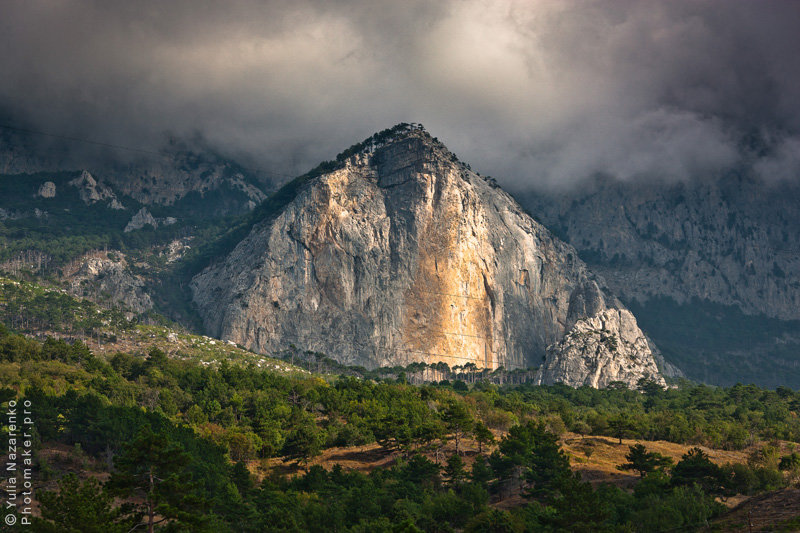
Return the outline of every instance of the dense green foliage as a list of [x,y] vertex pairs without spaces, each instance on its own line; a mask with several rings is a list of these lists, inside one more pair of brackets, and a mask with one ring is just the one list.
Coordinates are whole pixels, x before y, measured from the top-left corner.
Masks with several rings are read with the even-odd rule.
[[114,497],[102,487],[101,483],[95,478],[89,478],[83,484],[75,473],[68,473],[59,480],[58,491],[39,491],[37,496],[42,508],[42,516],[37,520],[35,526],[38,531],[57,533],[126,533],[141,521],[141,516],[134,513],[132,508],[128,505],[114,507]]
[[800,348],[800,322],[783,320],[755,315],[746,315],[738,308],[695,299],[681,305],[669,298],[653,298],[644,304],[634,301],[626,302],[642,328],[655,342],[668,360],[676,365],[691,379],[718,385],[730,385],[740,381],[742,376],[763,387],[775,387],[781,385],[800,387],[800,369],[796,363]]
[[22,282],[0,277],[0,322],[6,323],[19,330],[28,331],[48,330],[75,335],[86,335],[97,334],[101,331],[122,331],[130,329],[133,325],[119,309],[104,309],[87,300],[78,300],[60,290],[40,286],[32,283]]
[[[211,531],[487,531],[659,531],[671,528],[691,529],[722,512],[713,495],[757,491],[783,486],[785,477],[778,470],[779,457],[761,465],[717,467],[700,452],[690,452],[670,470],[648,471],[632,494],[610,486],[594,489],[574,475],[555,435],[565,429],[611,435],[621,426],[628,436],[741,446],[751,437],[799,439],[797,414],[800,394],[784,388],[773,392],[746,385],[723,389],[699,386],[662,391],[643,382],[644,393],[619,388],[604,391],[563,387],[500,387],[479,383],[461,394],[448,385],[413,386],[395,382],[372,382],[345,376],[329,382],[316,377],[284,376],[256,369],[222,365],[216,369],[169,359],[155,348],[145,357],[119,353],[107,361],[93,356],[83,344],[49,340],[43,344],[0,329],[0,382],[4,400],[19,394],[36,406],[37,445],[66,444],[114,471],[108,484],[62,478],[61,488],[82,494],[79,501],[59,492],[44,495],[42,531],[52,531],[76,517],[103,517],[122,528],[132,521],[160,521],[174,530]],[[273,457],[303,465],[327,447],[373,443],[400,453],[395,465],[366,474],[314,466],[292,480],[275,473],[257,483],[243,463]],[[454,451],[453,442],[485,433],[481,426],[505,434],[488,456],[470,451],[471,467]],[[520,492],[528,503],[500,512],[488,504]],[[132,505],[123,507],[113,504],[112,496],[121,496]],[[793,459],[789,456],[780,464],[793,469]],[[53,472],[40,464],[38,472]]]

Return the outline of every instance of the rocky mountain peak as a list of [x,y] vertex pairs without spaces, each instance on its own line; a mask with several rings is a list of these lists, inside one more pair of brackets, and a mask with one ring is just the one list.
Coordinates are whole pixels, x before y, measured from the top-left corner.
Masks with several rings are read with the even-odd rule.
[[352,155],[359,155],[370,154],[383,147],[405,141],[409,139],[416,139],[427,145],[432,147],[436,145],[443,146],[434,139],[421,124],[413,123],[401,123],[377,133],[354,145],[337,155],[337,160],[347,159]]
[[373,135],[339,153],[334,160],[322,163],[308,174],[317,175],[349,165],[361,165],[372,160],[374,156],[385,148],[393,147],[394,150],[400,149],[408,152],[406,160],[422,159],[436,157],[451,161],[460,163],[454,154],[437,138],[430,135],[422,124],[415,123],[400,123]]
[[[419,125],[401,124],[360,142],[318,168],[277,213],[257,224],[226,258],[202,272],[191,282],[195,301],[209,333],[261,352],[272,352],[292,347],[324,353],[342,362],[375,367],[420,361],[460,366],[471,363],[480,368],[539,366],[544,358],[583,357],[575,350],[550,349],[576,326],[605,312],[625,317],[625,335],[641,365],[629,365],[621,380],[631,383],[657,372],[647,343],[632,316],[588,270],[571,247],[558,240],[525,213],[511,196],[476,174]],[[567,365],[571,371],[584,373],[608,367],[608,379],[614,380],[616,351],[595,365]],[[584,375],[560,376],[552,371],[545,379],[603,384],[608,381],[587,379]]]

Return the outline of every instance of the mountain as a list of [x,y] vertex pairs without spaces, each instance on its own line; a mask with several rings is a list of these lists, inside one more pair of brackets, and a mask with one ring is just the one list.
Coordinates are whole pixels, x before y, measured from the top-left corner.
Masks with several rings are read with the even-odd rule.
[[522,197],[523,204],[544,224],[576,248],[591,269],[606,278],[610,288],[635,312],[644,330],[657,343],[667,360],[679,366],[691,378],[713,384],[756,383],[765,386],[800,386],[800,185],[796,182],[766,182],[744,173],[678,183],[650,182],[622,182],[610,179],[598,179],[584,187],[560,191],[530,193]]
[[371,367],[422,362],[495,369],[545,365],[538,378],[542,382],[562,381],[601,387],[618,380],[634,385],[642,377],[661,379],[650,349],[633,316],[579,258],[576,252],[527,215],[515,200],[493,182],[474,173],[420,126],[403,124],[369,138],[278,191],[273,206],[230,253],[198,274],[192,281],[193,296],[208,333],[265,354],[292,347],[324,353],[344,363]]
[[110,308],[117,307],[148,322],[155,312],[192,327],[198,321],[190,306],[185,288],[189,259],[205,251],[205,246],[252,213],[276,187],[273,181],[258,178],[254,172],[196,142],[192,145],[171,140],[159,153],[139,154],[123,163],[124,152],[110,146],[96,147],[74,139],[46,137],[53,142],[43,141],[43,135],[4,126],[0,128],[0,272],[28,279],[44,278],[57,283],[70,293]]
[[[202,144],[192,145],[172,139],[158,152],[149,152],[123,163],[119,153],[83,152],[84,145],[61,138],[45,145],[34,135],[25,134],[23,129],[0,129],[0,177],[6,180],[23,180],[28,176],[42,176],[47,182],[47,174],[58,174],[66,172],[86,172],[99,187],[121,197],[128,197],[130,201],[116,206],[171,206],[174,216],[183,218],[201,215],[205,218],[246,214],[261,202],[277,185],[276,177],[267,178],[259,177],[257,172],[243,167],[234,161],[224,157]],[[114,152],[113,146],[104,149]]]

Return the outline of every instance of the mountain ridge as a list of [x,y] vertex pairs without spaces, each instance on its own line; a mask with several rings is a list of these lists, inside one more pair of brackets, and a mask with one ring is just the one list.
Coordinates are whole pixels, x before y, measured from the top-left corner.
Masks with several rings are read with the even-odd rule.
[[[89,172],[102,188],[113,188],[118,195],[126,196],[143,205],[172,206],[191,195],[205,196],[209,191],[233,197],[241,196],[223,206],[213,208],[223,215],[247,213],[266,198],[266,193],[274,189],[279,181],[274,175],[267,180],[259,179],[254,172],[198,142],[191,144],[170,138],[159,152],[120,147],[15,128],[10,129],[0,128],[0,175],[26,175],[68,172]],[[95,150],[81,157],[81,149],[69,149],[68,144],[90,143],[86,150]],[[32,135],[55,137],[49,144],[43,145],[33,139]],[[124,160],[118,152],[131,151],[138,153],[134,159]]]
[[744,171],[740,173],[676,183],[652,181],[623,182],[608,178],[599,179],[582,188],[555,192],[542,191],[521,196],[523,202],[546,225],[577,249],[582,258],[607,281],[612,290],[638,314],[642,328],[656,341],[668,360],[680,366],[690,378],[721,385],[752,381],[763,385],[800,384],[797,355],[800,351],[800,248],[800,187],[796,181],[766,182]]

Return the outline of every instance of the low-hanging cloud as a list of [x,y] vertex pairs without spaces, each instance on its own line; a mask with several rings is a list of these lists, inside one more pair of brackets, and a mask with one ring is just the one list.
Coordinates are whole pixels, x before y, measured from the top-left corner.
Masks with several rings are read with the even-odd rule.
[[471,165],[513,187],[569,185],[600,173],[623,179],[686,180],[746,167],[769,179],[794,179],[798,174],[800,146],[800,33],[800,4],[782,1],[637,1],[543,2],[481,0],[421,1],[367,0],[348,2],[177,1],[116,3],[67,0],[58,3],[30,0],[5,3],[0,23],[0,111],[19,123],[60,134],[152,149],[160,148],[166,135],[188,138],[202,136],[212,147],[283,174],[297,174],[370,134],[402,121],[422,123]]

